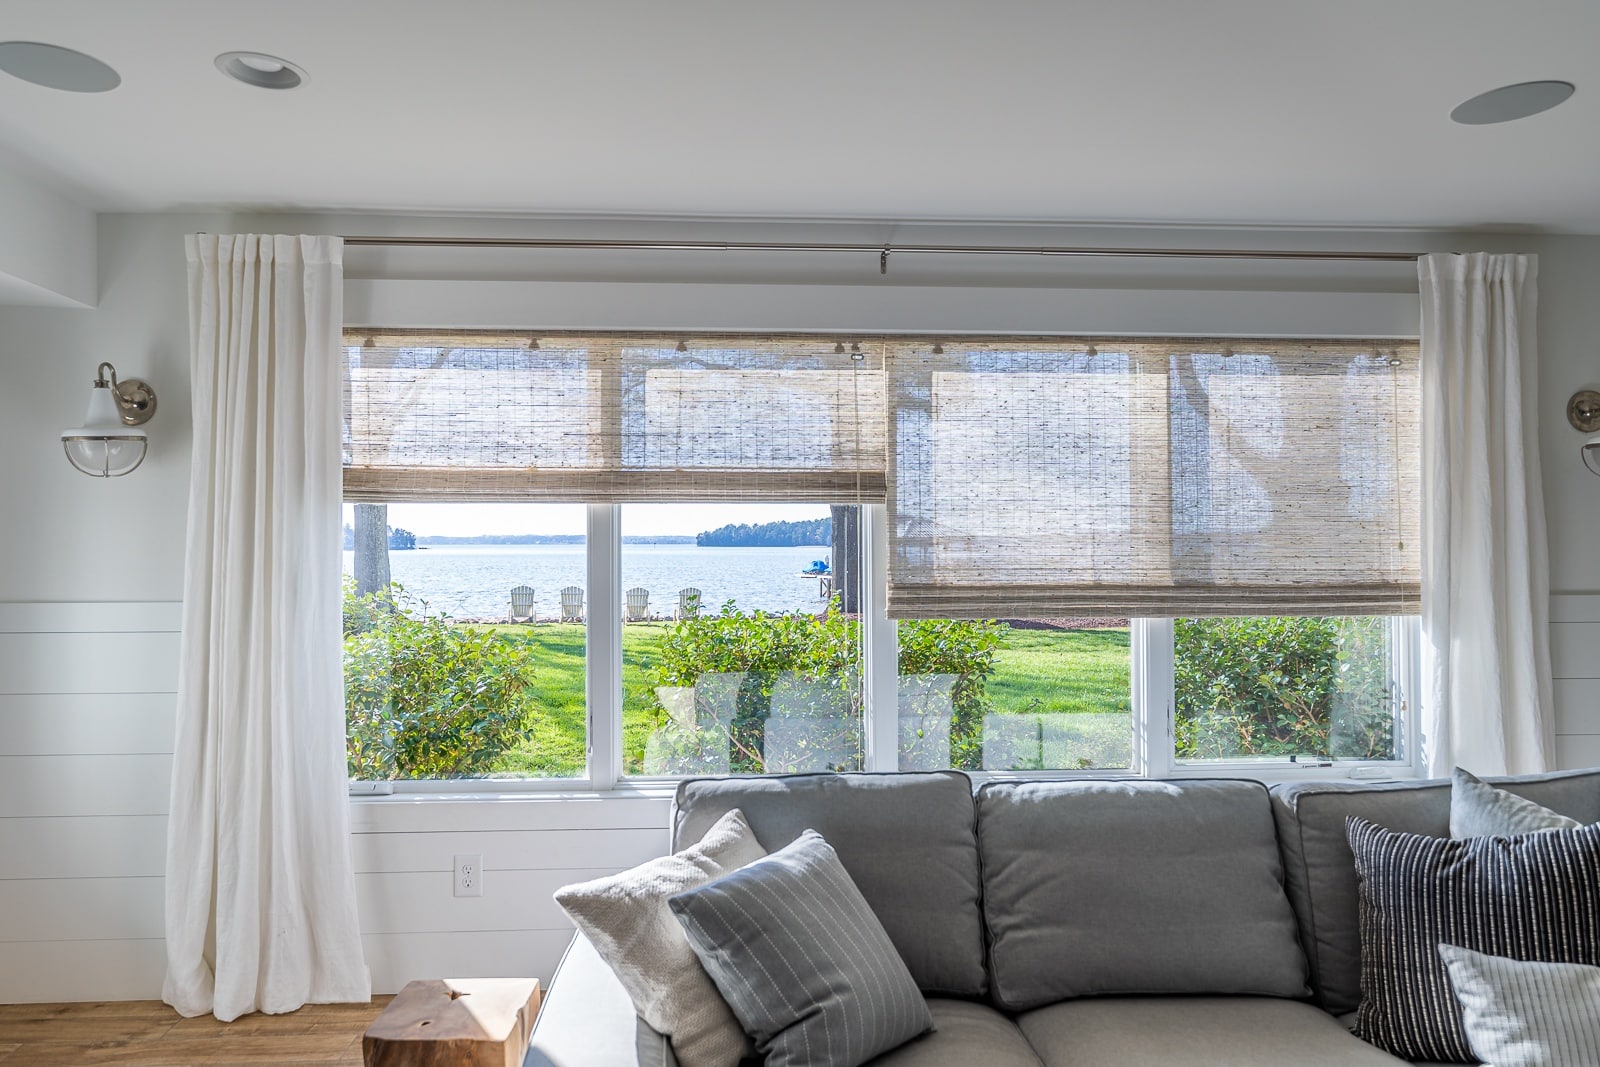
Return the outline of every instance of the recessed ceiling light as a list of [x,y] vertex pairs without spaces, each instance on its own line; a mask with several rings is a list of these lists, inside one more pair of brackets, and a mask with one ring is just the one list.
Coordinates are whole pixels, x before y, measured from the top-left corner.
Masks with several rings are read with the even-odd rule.
[[121,76],[110,66],[91,56],[68,48],[36,42],[0,41],[0,69],[18,78],[44,87],[73,92],[105,92],[120,86]]
[[305,71],[289,61],[263,53],[244,51],[224,52],[216,57],[215,64],[222,73],[245,84],[260,88],[282,90],[296,88],[306,80]]
[[1457,106],[1451,113],[1451,118],[1457,123],[1471,125],[1495,124],[1525,118],[1553,108],[1565,101],[1574,93],[1576,87],[1572,83],[1556,80],[1545,80],[1520,83],[1497,88],[1474,97]]

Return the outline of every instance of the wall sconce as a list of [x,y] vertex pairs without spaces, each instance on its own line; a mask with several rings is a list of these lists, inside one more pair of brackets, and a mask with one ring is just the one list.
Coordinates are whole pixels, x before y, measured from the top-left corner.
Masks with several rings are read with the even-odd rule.
[[137,378],[119,382],[111,364],[104,362],[99,365],[83,425],[62,433],[61,438],[67,458],[78,471],[97,477],[114,477],[128,474],[141,464],[147,449],[147,435],[141,426],[150,420],[156,410],[156,396],[147,383]]
[[1585,389],[1574,394],[1569,401],[1567,412],[1569,423],[1577,430],[1588,435],[1579,450],[1587,468],[1596,475],[1600,475],[1600,391]]

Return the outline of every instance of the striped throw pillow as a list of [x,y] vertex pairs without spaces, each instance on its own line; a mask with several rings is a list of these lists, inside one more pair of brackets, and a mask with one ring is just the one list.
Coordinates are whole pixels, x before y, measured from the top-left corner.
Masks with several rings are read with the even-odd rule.
[[930,1010],[889,937],[830,846],[809,828],[788,846],[708,884],[671,897],[668,904],[681,923],[694,951],[769,1067],[856,1067],[932,1028]]
[[1496,956],[1561,963],[1600,964],[1600,824],[1571,830],[1454,840],[1398,833],[1351,816],[1346,824],[1360,885],[1361,993],[1355,1032],[1369,1042],[1406,1059],[1476,1063],[1438,946],[1445,943]]
[[1464,1014],[1465,1029],[1474,1053],[1490,1067],[1593,1067],[1600,1062],[1600,967],[1563,963],[1526,962],[1478,953],[1452,945],[1438,946]]

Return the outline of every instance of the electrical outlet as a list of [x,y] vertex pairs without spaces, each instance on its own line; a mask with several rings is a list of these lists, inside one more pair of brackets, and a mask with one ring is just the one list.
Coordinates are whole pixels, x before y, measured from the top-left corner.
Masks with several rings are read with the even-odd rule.
[[481,854],[461,854],[454,857],[454,895],[460,897],[483,896],[483,863]]

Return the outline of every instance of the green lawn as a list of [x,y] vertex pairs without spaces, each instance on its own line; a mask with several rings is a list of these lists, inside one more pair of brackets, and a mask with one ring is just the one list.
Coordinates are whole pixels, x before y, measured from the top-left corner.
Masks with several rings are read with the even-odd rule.
[[996,654],[996,670],[987,683],[987,692],[996,712],[1083,713],[1118,714],[1125,718],[1131,713],[1129,632],[1128,628],[1077,630],[1012,630],[1006,635],[1004,647]]
[[484,627],[500,634],[504,640],[523,648],[533,668],[534,683],[527,695],[528,714],[526,735],[521,745],[502,756],[496,772],[521,777],[579,777],[586,771],[585,628],[582,624],[549,624],[534,625],[499,625]]
[[[1017,750],[1017,762],[1038,761],[1044,766],[1126,766],[1129,752],[1129,635],[1126,629],[1091,630],[1011,630],[986,687],[992,714],[1039,715],[1044,719],[1004,724],[1007,748]],[[585,722],[584,628],[581,624],[536,624],[486,627],[524,649],[533,666],[534,684],[528,695],[528,728],[524,742],[501,759],[496,773],[514,776],[576,777],[584,774]],[[640,773],[646,739],[664,717],[652,693],[659,641],[670,623],[636,623],[623,627],[624,759],[627,773]]]
[[[581,624],[542,623],[535,625],[502,624],[485,627],[526,651],[536,681],[527,696],[529,726],[524,742],[501,759],[496,773],[518,776],[579,777],[585,772],[585,627]],[[646,739],[657,723],[652,685],[659,640],[668,623],[639,623],[626,625],[623,632],[624,748],[628,759],[636,765],[642,756]]]
[[994,769],[1124,768],[1131,765],[1132,749],[1129,629],[1121,628],[1076,630],[1011,630],[996,657],[996,669],[986,686],[993,713],[1014,716],[1016,721],[990,722],[986,728],[985,764]]

